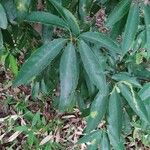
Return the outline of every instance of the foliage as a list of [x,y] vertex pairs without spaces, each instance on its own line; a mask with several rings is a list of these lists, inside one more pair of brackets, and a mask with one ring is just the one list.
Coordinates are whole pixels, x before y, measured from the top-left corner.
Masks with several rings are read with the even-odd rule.
[[[1,60],[4,62],[5,66],[10,68],[16,77],[12,85],[19,86],[22,84],[32,84],[32,97],[37,98],[40,92],[52,96],[55,103],[55,108],[63,112],[72,111],[74,107],[79,107],[82,115],[87,118],[87,126],[85,130],[85,135],[77,143],[90,143],[88,149],[96,149],[100,147],[103,149],[109,149],[112,147],[117,150],[121,150],[125,149],[125,137],[133,132],[133,127],[137,124],[144,127],[145,132],[147,138],[143,143],[149,146],[149,140],[150,132],[145,130],[150,127],[150,114],[149,110],[150,102],[150,46],[150,17],[150,3],[146,0],[94,0],[44,0],[39,11],[37,7],[37,0],[33,1],[29,0],[20,0],[16,1],[10,0],[1,0],[0,7],[0,46]],[[20,54],[24,54],[26,62],[21,66],[18,62]],[[52,92],[60,87],[60,96],[54,96]]]

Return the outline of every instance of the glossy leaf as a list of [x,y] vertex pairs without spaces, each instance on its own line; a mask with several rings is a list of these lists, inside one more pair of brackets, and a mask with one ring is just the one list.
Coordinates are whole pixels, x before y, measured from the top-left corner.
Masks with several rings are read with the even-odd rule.
[[149,19],[150,11],[150,6],[149,5],[145,5],[144,8],[144,15],[146,27],[146,35],[147,41],[146,46],[148,54],[149,58],[150,56],[150,41],[149,43],[150,39],[150,17]]
[[100,141],[100,146],[101,150],[110,150],[110,142],[108,138],[107,133],[104,131],[103,130],[102,136],[101,143]]
[[75,17],[70,11],[63,7],[57,2],[54,0],[49,0],[60,14],[64,19],[66,21],[70,28],[74,35],[75,33],[76,36],[80,34],[80,29],[77,21]]
[[6,29],[8,24],[6,14],[4,9],[2,5],[0,3],[0,28]]
[[120,72],[120,73],[113,75],[112,78],[113,79],[117,81],[126,81],[130,83],[134,86],[140,88],[141,88],[141,86],[139,82],[137,81],[136,77],[132,77],[131,75],[126,72]]
[[121,53],[121,51],[119,45],[117,43],[107,36],[99,32],[88,32],[81,34],[80,37],[85,40],[92,43],[99,44],[103,47],[107,48],[108,50],[114,53]]
[[130,49],[135,38],[135,36],[137,32],[139,21],[139,7],[138,2],[133,2],[131,5],[129,13],[127,20],[126,27],[125,25],[125,30],[123,35],[122,48],[123,53],[122,55],[126,54],[126,51],[127,53]]
[[14,82],[14,85],[17,86],[21,85],[22,84],[27,84],[32,78],[38,74],[47,67],[50,63],[59,53],[64,46],[66,42],[66,40],[61,38],[60,39],[56,39],[49,43],[44,45],[35,51],[24,64],[21,69],[17,77]]
[[109,103],[108,124],[109,124],[108,127],[109,136],[111,136],[110,140],[114,149],[118,149],[115,147],[121,148],[122,146],[121,139],[120,141],[121,137],[122,123],[122,112],[121,103],[120,96],[117,92],[116,89],[114,89],[111,94],[109,99]]
[[99,130],[95,130],[97,131],[94,131],[90,133],[85,135],[81,138],[80,138],[76,144],[80,144],[90,142],[95,139],[97,139],[97,137],[101,137],[101,131]]
[[106,22],[106,26],[111,27],[121,19],[128,11],[130,7],[131,1],[132,0],[121,0],[116,6],[113,11],[112,11],[108,17]]
[[106,80],[106,79],[105,75],[97,58],[94,54],[90,48],[84,41],[80,40],[78,44],[79,46],[79,50],[82,61],[85,69],[92,83],[100,90],[104,92],[104,96],[107,91]]
[[130,85],[119,84],[119,88],[121,92],[121,93],[123,96],[127,101],[130,106],[141,119],[148,123],[149,123],[148,114],[146,110],[145,106],[140,97],[133,91],[132,87],[128,86]]
[[32,12],[24,19],[27,21],[31,22],[40,23],[48,25],[54,25],[66,28],[68,28],[67,25],[64,21],[62,21],[64,20],[50,13],[46,12],[38,11],[34,11],[36,12]]
[[107,110],[107,105],[108,103],[107,96],[102,95],[104,94],[98,93],[93,102],[92,103],[90,111],[90,114],[87,120],[87,123],[86,132],[89,132],[95,129],[98,125],[104,116]]
[[140,98],[144,101],[148,100],[149,102],[150,98],[150,83],[146,83],[143,87],[139,92],[138,95],[139,93]]
[[85,21],[87,16],[90,15],[88,14],[90,9],[92,5],[92,0],[79,0],[79,14],[82,21]]
[[65,49],[61,58],[60,65],[60,91],[61,89],[60,96],[60,102],[59,107],[62,111],[63,109],[66,110],[68,108],[71,102],[72,96],[73,96],[78,83],[78,78],[79,74],[77,61],[76,52],[74,47],[72,43],[69,43],[67,47]]

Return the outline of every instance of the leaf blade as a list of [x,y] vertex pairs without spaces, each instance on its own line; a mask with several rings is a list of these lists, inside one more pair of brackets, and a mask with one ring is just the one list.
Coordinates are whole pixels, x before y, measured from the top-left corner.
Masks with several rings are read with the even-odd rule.
[[35,51],[24,64],[21,69],[17,77],[13,83],[14,86],[18,86],[22,84],[27,84],[31,79],[33,77],[38,74],[54,59],[64,46],[66,42],[66,39],[59,38],[61,39],[56,39],[49,43],[44,45]]

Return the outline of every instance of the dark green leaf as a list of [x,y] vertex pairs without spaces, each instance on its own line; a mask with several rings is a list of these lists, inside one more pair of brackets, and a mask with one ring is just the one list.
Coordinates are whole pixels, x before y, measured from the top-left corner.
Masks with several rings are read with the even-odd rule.
[[148,100],[149,102],[150,98],[150,83],[146,83],[143,87],[139,92],[140,93],[138,93],[142,100],[144,101]]
[[150,11],[150,6],[149,5],[145,5],[144,8],[144,15],[146,26],[146,33],[147,41],[146,46],[148,54],[149,58],[150,56],[150,41],[149,43],[150,39],[150,17],[149,19]]
[[80,29],[77,21],[75,17],[70,11],[63,7],[57,2],[54,0],[49,0],[60,14],[64,19],[66,21],[70,28],[74,35],[75,33],[76,36],[80,34]]
[[121,103],[120,96],[117,92],[116,89],[114,89],[111,94],[111,95],[109,99],[109,106],[108,121],[108,125],[109,123],[108,127],[109,137],[111,134],[112,139],[111,137],[110,140],[114,149],[118,149],[115,147],[121,148],[122,146],[122,144],[120,140],[121,138],[122,121],[122,112]]
[[97,131],[94,131],[90,133],[85,135],[81,138],[78,140],[77,144],[80,144],[89,142],[94,141],[92,140],[99,138],[97,137],[101,137],[101,131],[99,130],[95,130]]
[[107,110],[107,106],[108,102],[107,96],[102,95],[104,94],[98,93],[93,102],[92,103],[90,111],[90,114],[87,121],[87,125],[86,132],[89,132],[95,129],[98,125],[104,116]]
[[7,23],[8,25],[6,14],[4,9],[2,5],[0,3],[0,28],[6,29],[7,27]]
[[141,88],[141,86],[139,82],[137,81],[136,77],[132,77],[129,73],[125,72],[120,72],[120,73],[113,75],[112,78],[113,79],[117,81],[126,81],[130,83],[134,86],[140,88]]
[[149,123],[148,114],[146,110],[145,106],[141,99],[133,90],[131,86],[127,84],[128,85],[120,84],[119,83],[119,88],[121,92],[121,93],[123,96],[127,101],[130,106],[136,113],[140,118],[148,123]]
[[20,86],[19,85],[28,83],[32,78],[38,74],[47,67],[50,63],[59,53],[64,46],[66,42],[66,39],[59,38],[61,39],[56,39],[49,43],[44,45],[34,52],[24,64],[21,69],[17,77],[14,82],[15,87],[16,86]]
[[68,29],[67,24],[63,21],[64,20],[52,14],[47,12],[38,11],[34,12],[31,12],[25,19],[26,21],[33,22],[38,23],[36,22],[48,25],[54,25],[66,28],[67,30],[67,27]]
[[127,51],[128,52],[129,51],[134,41],[135,37],[135,36],[137,32],[139,21],[139,7],[138,2],[133,2],[131,5],[129,13],[127,20],[127,22],[125,27],[124,36],[123,34],[122,48],[123,52],[122,55],[125,55]]
[[110,14],[107,19],[106,24],[106,26],[111,27],[121,19],[128,11],[130,7],[131,1],[132,0],[121,0],[118,4]]
[[59,108],[62,110],[66,110],[70,104],[71,102],[72,96],[73,96],[78,83],[78,78],[79,74],[77,61],[76,52],[74,47],[72,43],[69,43],[67,47],[65,49],[63,54],[61,58],[60,67],[60,91],[61,89],[60,97],[60,101]]
[[110,142],[107,135],[105,131],[103,131],[102,136],[101,143],[100,141],[100,146],[101,150],[110,150]]
[[87,32],[82,34],[79,36],[83,39],[88,41],[89,42],[96,43],[94,44],[99,44],[103,47],[107,48],[109,50],[113,53],[121,53],[121,51],[119,45],[117,43],[107,36],[99,32]]
[[96,86],[97,86],[98,89],[104,92],[104,96],[107,91],[106,78],[100,63],[99,62],[97,58],[94,54],[92,50],[90,48],[84,41],[80,40],[78,46],[79,44],[79,50],[83,64],[84,64],[84,67],[91,81]]

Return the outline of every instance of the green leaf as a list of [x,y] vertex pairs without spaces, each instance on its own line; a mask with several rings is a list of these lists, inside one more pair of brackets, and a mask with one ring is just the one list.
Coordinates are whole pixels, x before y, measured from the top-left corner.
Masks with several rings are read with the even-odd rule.
[[76,144],[80,144],[90,142],[93,140],[99,138],[97,137],[101,137],[101,131],[99,130],[95,130],[97,131],[94,131],[90,133],[85,135],[81,138],[80,138]]
[[143,101],[149,100],[148,101],[150,100],[150,82],[148,83],[146,83],[143,87],[139,92],[140,93],[138,93],[140,97],[142,100]]
[[107,106],[108,102],[107,96],[102,95],[104,94],[98,93],[91,105],[90,114],[88,118],[87,123],[86,132],[89,132],[95,129],[98,125],[104,116],[107,110]]
[[31,0],[15,0],[15,2],[17,13],[18,21],[22,21],[26,16],[29,10],[29,8]]
[[132,0],[121,0],[111,13],[109,15],[106,21],[106,25],[107,27],[111,27],[121,19],[128,11],[130,7],[131,1]]
[[96,44],[100,44],[101,46],[106,48],[110,51],[114,53],[121,53],[121,51],[119,45],[117,43],[107,36],[99,32],[88,32],[81,34],[80,37],[85,40],[89,42],[95,43]]
[[10,54],[9,57],[9,64],[10,68],[14,74],[16,77],[18,73],[18,65],[17,60],[14,56]]
[[74,35],[75,33],[76,36],[80,34],[80,28],[76,19],[74,15],[68,10],[62,6],[57,2],[54,0],[49,0],[60,14],[64,19],[66,21],[70,28]]
[[80,40],[78,44],[79,46],[79,50],[82,61],[85,69],[92,83],[100,90],[105,94],[107,91],[106,78],[100,63],[99,62],[99,61],[93,52],[90,48],[84,41]]
[[111,136],[110,140],[114,149],[121,148],[123,144],[122,144],[120,139],[121,137],[122,121],[122,110],[120,96],[117,92],[116,89],[114,89],[111,94],[109,100],[109,106],[108,121],[108,125],[109,123],[108,128],[109,136]]
[[150,56],[150,41],[149,43],[150,39],[150,17],[149,19],[150,11],[150,6],[149,5],[145,5],[144,8],[144,16],[146,27],[146,33],[147,41],[146,46],[148,54],[149,58]]
[[105,131],[103,131],[102,136],[101,143],[100,141],[100,146],[101,150],[110,150],[110,143],[108,137],[108,136]]
[[0,51],[3,46],[3,38],[2,33],[0,28]]
[[35,82],[33,85],[31,93],[31,95],[33,98],[37,98],[39,93],[40,86],[39,82]]
[[79,14],[82,21],[85,21],[86,17],[90,14],[88,14],[90,10],[91,6],[92,8],[92,2],[93,4],[92,0],[79,0]]
[[70,104],[76,89],[78,83],[78,79],[79,73],[77,61],[76,52],[74,47],[72,43],[69,43],[67,47],[65,49],[61,58],[60,67],[60,91],[61,89],[60,96],[60,101],[59,108],[62,110],[66,110]]
[[130,106],[141,119],[148,123],[149,123],[148,114],[146,110],[145,106],[141,99],[133,90],[131,85],[125,82],[126,85],[122,84],[119,84],[119,88],[121,92],[121,93],[123,96],[127,101]]
[[24,64],[21,69],[18,75],[13,84],[15,85],[13,86],[18,86],[22,84],[27,84],[33,77],[37,75],[49,65],[52,60],[56,57],[64,46],[66,42],[66,39],[59,38],[61,39],[56,39],[51,42],[47,44],[45,44],[34,52],[28,59]]
[[66,29],[68,28],[66,23],[65,23],[63,19],[59,18],[59,17],[47,12],[39,11],[34,11],[36,12],[32,12],[24,19],[27,21],[32,22],[36,22],[48,25],[54,25],[66,28]]
[[127,22],[125,27],[124,36],[123,34],[122,48],[123,52],[122,55],[125,55],[127,51],[128,52],[129,51],[131,47],[133,42],[134,42],[135,36],[137,32],[139,21],[139,7],[138,2],[133,2],[131,5],[129,13],[127,20]]
[[120,72],[120,73],[113,75],[112,78],[113,79],[117,81],[126,81],[130,83],[134,86],[140,88],[141,88],[141,86],[139,82],[137,81],[136,77],[132,77],[129,73],[125,72]]
[[38,111],[34,116],[32,120],[32,127],[36,125],[40,120],[41,122],[40,116],[40,112]]
[[8,24],[6,14],[4,9],[2,5],[0,3],[0,28],[6,29]]

